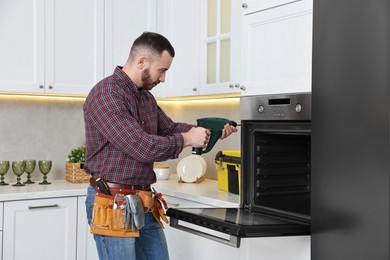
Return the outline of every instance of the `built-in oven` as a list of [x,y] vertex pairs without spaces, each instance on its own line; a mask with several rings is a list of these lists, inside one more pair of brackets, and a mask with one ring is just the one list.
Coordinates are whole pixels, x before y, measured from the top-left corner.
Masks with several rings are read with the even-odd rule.
[[[240,208],[234,209],[215,208],[201,209],[168,209],[167,214],[170,218],[170,226],[215,240],[232,246],[239,247],[241,238],[254,237],[310,235],[310,191],[311,163],[311,93],[298,93],[296,94],[285,94],[242,97],[240,101],[241,127],[241,179]],[[210,229],[219,232],[206,232],[204,228]],[[203,232],[193,226],[202,226]],[[221,236],[215,235],[215,233],[222,233],[227,235]],[[183,225],[182,221],[191,225]]]

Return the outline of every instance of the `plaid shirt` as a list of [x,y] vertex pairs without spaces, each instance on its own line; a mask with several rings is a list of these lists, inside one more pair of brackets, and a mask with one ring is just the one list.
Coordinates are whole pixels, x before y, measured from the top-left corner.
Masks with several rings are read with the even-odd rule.
[[109,182],[132,185],[148,185],[154,183],[156,179],[153,169],[153,162],[162,161],[178,157],[183,148],[183,138],[180,133],[189,131],[193,125],[182,123],[175,123],[163,112],[150,92],[145,90],[138,90],[127,74],[122,71],[121,67],[117,67],[112,75],[97,83],[89,94],[83,107],[84,111],[85,130],[87,154],[86,155],[85,170],[96,178],[100,177]]

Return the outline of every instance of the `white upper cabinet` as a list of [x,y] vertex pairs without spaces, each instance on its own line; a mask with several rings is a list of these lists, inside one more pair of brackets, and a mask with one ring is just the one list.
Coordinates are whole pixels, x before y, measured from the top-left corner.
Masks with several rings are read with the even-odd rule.
[[165,0],[157,2],[158,15],[157,26],[157,31],[166,37],[171,43],[175,50],[175,56],[171,66],[166,75],[166,80],[155,87],[152,92],[157,97],[172,97],[198,95],[199,91],[201,49],[200,41],[201,37],[201,1],[197,0]]
[[234,0],[203,0],[202,12],[201,51],[201,73],[200,94],[202,95],[234,93],[240,93],[246,88],[241,83],[241,67],[240,63],[241,51],[241,18],[240,1]]
[[39,0],[34,1],[24,0],[2,0],[0,11],[0,33],[3,39],[0,43],[0,92],[15,92],[38,93],[61,95],[75,94],[79,95],[87,94],[92,86],[103,76],[103,38],[104,34],[103,27],[104,4],[103,0],[53,0],[49,1]]
[[45,86],[45,92],[51,94],[87,94],[94,84],[103,77],[103,43],[104,31],[103,26],[104,4],[104,0],[51,0],[46,2],[46,17],[45,28],[46,33],[45,42],[46,50],[45,69],[46,73]]
[[105,31],[104,46],[104,54],[105,58],[104,67],[104,73],[106,77],[112,74],[116,66],[123,66],[127,60],[133,41],[145,31],[156,31],[156,0],[105,0],[105,12],[104,27]]
[[0,91],[23,92],[43,92],[44,90],[38,87],[44,84],[44,1],[16,0],[2,0],[0,6],[0,33],[2,40],[0,40]]
[[157,86],[152,92],[158,97],[172,97],[206,95],[233,93],[240,93],[240,42],[240,29],[241,5],[238,0],[168,0],[158,2],[158,15],[157,30],[168,38],[174,47],[176,52],[171,68],[167,73],[166,82]]
[[242,24],[242,55],[243,83],[246,87],[245,95],[303,92],[311,91],[312,34],[312,0],[300,0],[296,1],[282,0],[270,0],[260,1],[251,0],[242,2],[243,23]]

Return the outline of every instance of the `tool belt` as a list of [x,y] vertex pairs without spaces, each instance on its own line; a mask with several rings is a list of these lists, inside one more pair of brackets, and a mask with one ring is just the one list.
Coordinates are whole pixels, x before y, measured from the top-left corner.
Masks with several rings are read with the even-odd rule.
[[151,211],[157,222],[163,227],[161,219],[168,224],[164,209],[160,198],[155,199],[154,193],[151,191],[129,189],[130,186],[125,185],[121,185],[122,187],[109,186],[110,195],[103,194],[97,186],[93,186],[96,188],[91,225],[91,233],[102,235],[120,237],[139,237],[139,228],[143,226],[144,220],[144,214]]

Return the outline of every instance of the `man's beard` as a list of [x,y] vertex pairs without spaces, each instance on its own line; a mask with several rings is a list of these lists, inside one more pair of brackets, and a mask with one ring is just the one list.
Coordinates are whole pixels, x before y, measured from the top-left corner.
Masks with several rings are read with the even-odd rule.
[[143,71],[141,79],[142,80],[142,84],[141,88],[145,89],[146,90],[150,90],[155,86],[160,83],[160,81],[154,82],[151,77],[150,71],[149,69],[145,69],[147,70]]

